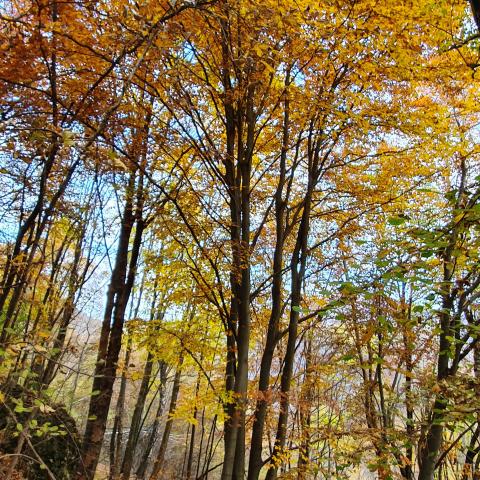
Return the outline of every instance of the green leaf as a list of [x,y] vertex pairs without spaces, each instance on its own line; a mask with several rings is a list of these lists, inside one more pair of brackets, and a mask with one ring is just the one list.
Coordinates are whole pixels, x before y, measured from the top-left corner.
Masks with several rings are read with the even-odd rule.
[[395,216],[388,218],[387,222],[391,225],[393,226],[397,226],[401,225],[406,222],[409,218],[405,215],[397,215],[399,216]]
[[69,130],[65,130],[62,132],[62,136],[63,144],[66,146],[73,146],[75,143],[75,136],[73,132]]

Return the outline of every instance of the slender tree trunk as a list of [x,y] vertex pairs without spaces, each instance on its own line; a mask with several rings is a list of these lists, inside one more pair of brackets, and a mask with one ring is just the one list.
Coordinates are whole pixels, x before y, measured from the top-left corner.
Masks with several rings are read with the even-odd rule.
[[311,406],[313,398],[313,383],[311,378],[312,358],[312,342],[310,338],[304,342],[305,348],[305,363],[304,384],[302,390],[303,394],[300,400],[299,413],[301,435],[301,439],[299,448],[298,465],[298,480],[306,480],[307,477],[310,459],[310,443],[311,437],[310,433],[311,419]]
[[[145,406],[147,396],[150,390],[151,385],[150,381],[153,367],[154,357],[152,353],[148,352],[140,387],[133,413],[126,447],[121,470],[123,479],[127,480],[130,476],[135,457],[135,453],[140,436],[142,425],[142,417]],[[150,309],[150,321],[153,321],[156,316],[157,321],[162,321],[164,314],[164,308],[160,308],[157,312],[158,307],[157,280],[155,277],[154,286],[155,293],[154,293]],[[135,316],[137,316],[138,308],[137,309]]]
[[203,450],[203,445],[205,434],[205,406],[202,411],[201,420],[201,432],[199,445],[196,464],[196,468],[195,477],[197,478],[199,475],[201,463],[202,454]]
[[[250,445],[250,452],[248,474],[248,480],[257,480],[263,465],[262,455],[263,445],[263,435],[269,399],[270,376],[275,348],[278,341],[278,329],[282,308],[282,277],[285,234],[285,217],[286,201],[283,197],[286,171],[286,162],[289,137],[289,100],[286,92],[285,97],[285,111],[284,115],[282,149],[280,160],[280,173],[275,196],[276,241],[273,262],[273,272],[271,298],[272,306],[268,327],[265,347],[262,354],[255,414]],[[287,87],[290,82],[290,75],[288,70],[285,82]]]
[[158,480],[162,478],[161,473],[163,468],[170,435],[173,424],[173,420],[172,416],[176,408],[177,399],[180,387],[181,371],[183,360],[183,355],[181,353],[175,374],[172,390],[168,416],[162,438],[159,450],[154,464],[152,473],[149,480]]
[[[250,332],[250,251],[250,189],[251,161],[253,150],[253,85],[249,90],[245,115],[247,119],[247,141],[244,147],[242,128],[244,111],[233,109],[232,99],[227,99],[225,106],[227,125],[227,157],[225,161],[227,182],[229,187],[231,224],[230,231],[232,246],[232,269],[231,273],[232,295],[232,304],[229,328],[234,329],[236,320],[236,351],[237,349],[235,376],[233,391],[235,403],[229,409],[230,416],[225,433],[225,452],[221,480],[243,479],[245,466],[245,449],[244,438],[246,398],[248,374],[248,356]],[[229,58],[228,43],[228,29],[226,22],[222,21],[224,73],[224,89],[231,92],[231,86],[228,67]],[[227,360],[231,362],[232,354],[227,351]],[[235,160],[235,135],[237,139],[237,152]],[[227,376],[232,372],[228,369]]]
[[[480,477],[480,472],[475,470],[474,463],[475,457],[480,454],[480,446],[477,445],[480,439],[480,411],[477,415],[477,426],[470,440],[463,468],[462,476],[462,480],[468,480],[471,478],[475,480]],[[478,382],[480,379],[480,344],[477,340],[473,353],[474,359],[473,366],[474,372],[474,376]]]
[[405,300],[405,295],[403,294],[402,302],[403,306],[403,319],[404,323],[403,330],[403,339],[405,351],[405,366],[406,370],[405,387],[406,430],[409,443],[405,451],[405,455],[407,462],[401,469],[402,476],[407,480],[414,480],[413,467],[413,445],[415,429],[414,424],[414,408],[412,391],[413,363],[413,339],[411,311],[412,302],[411,297],[407,306]]
[[122,474],[122,479],[127,480],[130,478],[130,473],[132,469],[135,456],[135,451],[139,436],[142,417],[146,399],[149,391],[151,375],[154,361],[152,353],[149,351],[145,365],[141,384],[131,421],[130,428],[121,470]]
[[[460,181],[454,209],[452,213],[452,219],[450,234],[446,237],[448,244],[442,251],[441,257],[443,269],[442,281],[439,288],[442,300],[442,307],[439,314],[439,347],[437,365],[437,382],[440,384],[455,375],[459,365],[462,343],[459,337],[461,326],[461,314],[468,314],[464,309],[464,300],[463,295],[458,296],[458,290],[454,284],[455,272],[457,264],[454,252],[459,243],[463,241],[463,229],[467,226],[463,220],[457,222],[458,211],[469,207],[466,197],[466,186],[467,170],[465,160],[462,156],[460,171]],[[435,398],[433,407],[430,412],[429,424],[426,437],[421,439],[418,456],[419,470],[418,480],[433,480],[438,455],[443,439],[444,421],[449,399],[441,392]],[[458,315],[455,311],[455,304],[458,299]],[[451,351],[453,352],[452,361],[450,362]]]
[[187,426],[187,430],[185,435],[185,439],[184,452],[181,471],[180,474],[180,478],[184,479],[186,467],[188,459],[189,449],[189,443],[191,427],[192,425],[189,423]]
[[[286,443],[290,388],[294,364],[300,306],[302,297],[302,289],[304,280],[308,250],[308,239],[310,227],[310,217],[313,192],[319,176],[319,155],[320,143],[316,142],[309,142],[309,174],[307,190],[304,198],[303,209],[295,245],[290,264],[291,282],[290,316],[288,330],[288,337],[283,370],[281,375],[280,402],[280,409],[277,427],[277,431],[273,453],[273,458],[279,458],[283,451]],[[275,462],[271,462],[265,480],[276,480],[278,466]]]
[[193,419],[191,431],[189,450],[186,471],[186,479],[190,480],[192,471],[194,451],[195,442],[196,424],[197,420],[198,410],[197,404],[200,385],[200,376],[198,376],[196,385],[195,394],[195,402],[193,414]]
[[202,470],[202,474],[197,478],[208,480],[208,473],[213,456],[213,448],[215,436],[217,416],[216,414],[213,419],[207,442],[205,453],[205,459],[204,464]]
[[[35,255],[40,244],[41,237],[45,230],[54,212],[58,202],[63,195],[80,161],[78,158],[69,168],[65,176],[52,197],[49,204],[44,208],[42,199],[42,206],[43,214],[40,218],[40,211],[37,215],[37,223],[35,231],[30,226],[30,232],[32,240],[27,241],[23,250],[20,250],[23,239],[26,233],[21,227],[17,240],[19,247],[18,253],[14,254],[11,261],[12,265],[3,286],[0,296],[0,313],[4,310],[7,299],[10,293],[12,293],[8,304],[0,334],[0,344],[6,344],[10,335],[8,330],[14,326],[15,312],[21,299],[27,285],[27,281]],[[26,261],[22,263],[17,263],[18,258],[26,256]],[[58,145],[54,145],[54,149],[58,149]],[[52,155],[56,156],[56,150]],[[46,192],[42,194],[46,197]]]
[[64,344],[67,336],[67,332],[75,311],[75,299],[78,298],[78,291],[85,279],[86,269],[83,275],[79,279],[78,271],[82,253],[82,247],[85,234],[85,228],[82,228],[82,233],[75,246],[74,259],[72,264],[68,287],[68,292],[63,309],[63,313],[60,322],[58,332],[53,343],[52,354],[48,361],[43,373],[41,381],[43,385],[47,386],[52,382],[58,368],[58,362],[62,356]]
[[167,380],[167,364],[163,360],[160,364],[159,402],[156,414],[147,443],[140,462],[136,472],[136,476],[140,480],[144,479],[149,462],[150,454],[156,441],[158,429],[164,406],[165,389]]
[[[433,408],[430,413],[429,426],[424,443],[420,446],[418,459],[419,463],[419,471],[418,480],[433,480],[437,458],[443,439],[443,421],[448,401],[442,394],[438,394],[434,402]],[[453,309],[453,301],[449,293],[444,293],[443,298],[442,309],[440,315],[440,325],[441,329],[439,347],[437,371],[437,381],[440,382],[446,379],[449,375],[449,355],[451,343],[451,330],[450,326],[451,318],[451,313]],[[448,283],[451,277],[450,265],[446,265],[444,279]]]
[[[239,187],[239,179],[235,167],[235,143],[236,127],[235,112],[232,98],[233,94],[230,76],[229,60],[230,56],[228,43],[229,29],[227,21],[222,21],[222,35],[223,85],[226,93],[225,110],[227,151],[224,163],[225,167],[230,200],[230,237],[232,244],[232,265],[230,274],[231,294],[231,303],[227,336],[226,383],[226,392],[236,392],[238,373],[237,357],[238,347],[240,341],[238,337],[239,329],[240,301],[240,270],[236,270],[240,264],[240,225],[241,221]],[[236,404],[237,399],[234,397],[234,401],[227,406],[227,416],[224,434],[224,443],[225,447],[224,464],[222,474],[222,480],[231,480],[233,472],[235,453],[239,422]]]
[[[116,371],[121,345],[125,313],[135,277],[144,226],[142,218],[143,206],[143,193],[141,188],[137,193],[138,202],[136,216],[133,209],[133,191],[135,184],[135,172],[131,172],[129,186],[127,190],[127,198],[122,219],[121,229],[115,265],[112,275],[107,297],[105,312],[100,337],[100,341],[92,388],[92,392],[100,392],[91,397],[87,422],[83,444],[81,468],[77,475],[77,480],[89,480],[93,479],[101,451],[112,394]],[[130,237],[136,220],[136,227],[129,263],[128,258]]]
[[[132,337],[129,335],[127,343],[124,365],[122,371],[120,388],[117,400],[116,413],[113,426],[110,447],[110,477],[116,479],[120,471],[121,467],[123,435],[123,421],[125,398],[127,383],[127,372],[129,367],[132,345]],[[137,318],[142,298],[145,279],[145,272],[143,273],[139,293],[136,303],[135,310],[132,301],[129,318]]]
[[11,255],[7,258],[7,262],[3,274],[0,297],[0,311],[2,311],[6,303],[8,297],[11,291],[20,287],[17,281],[18,277],[23,271],[22,265],[18,260],[20,256],[25,256],[28,252],[29,244],[26,245],[27,250],[22,252],[22,246],[27,236],[34,230],[36,222],[43,212],[47,191],[47,184],[58,150],[58,141],[54,133],[51,149],[49,154],[44,160],[44,164],[41,175],[39,192],[35,206],[19,229]]
[[125,398],[127,382],[127,372],[131,354],[132,339],[129,335],[125,355],[124,366],[122,370],[121,380],[115,412],[114,424],[113,425],[110,446],[110,467],[109,480],[114,480],[118,477],[121,451],[122,446],[124,405],[125,405]]

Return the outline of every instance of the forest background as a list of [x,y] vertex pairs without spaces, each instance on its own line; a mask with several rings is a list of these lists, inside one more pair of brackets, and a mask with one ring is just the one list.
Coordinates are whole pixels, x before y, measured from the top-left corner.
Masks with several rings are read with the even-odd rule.
[[0,2],[0,174],[0,475],[5,479],[237,479],[480,479],[480,227],[479,99],[480,11],[476,1],[364,0],[335,1],[151,0],[12,0]]

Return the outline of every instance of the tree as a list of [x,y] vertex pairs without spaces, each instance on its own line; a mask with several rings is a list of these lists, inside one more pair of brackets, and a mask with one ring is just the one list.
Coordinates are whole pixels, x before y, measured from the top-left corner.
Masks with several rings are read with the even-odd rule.
[[[476,3],[414,1],[391,6],[385,2],[247,2],[239,0],[91,4],[17,1],[3,8],[0,71],[2,110],[0,167],[7,186],[0,196],[0,268],[0,400],[10,408],[8,419],[19,435],[1,448],[16,458],[5,468],[10,478],[18,468],[28,472],[29,456],[44,464],[31,439],[51,427],[39,424],[41,408],[58,408],[56,400],[64,398],[84,435],[77,478],[94,479],[97,467],[106,468],[101,452],[109,444],[110,478],[177,476],[226,479],[294,477],[351,478],[366,467],[382,478],[470,477],[478,470],[479,427],[474,394],[478,386],[478,148],[475,137],[479,116],[475,74],[478,64],[478,36],[468,18]],[[41,405],[26,402],[37,394]]]

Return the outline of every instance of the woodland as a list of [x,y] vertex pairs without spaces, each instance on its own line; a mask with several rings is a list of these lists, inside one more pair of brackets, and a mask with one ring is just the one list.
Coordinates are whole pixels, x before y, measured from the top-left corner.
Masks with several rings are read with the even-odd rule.
[[4,480],[314,480],[423,480],[480,480],[480,2],[476,0],[49,0],[1,0],[0,13],[0,478]]

